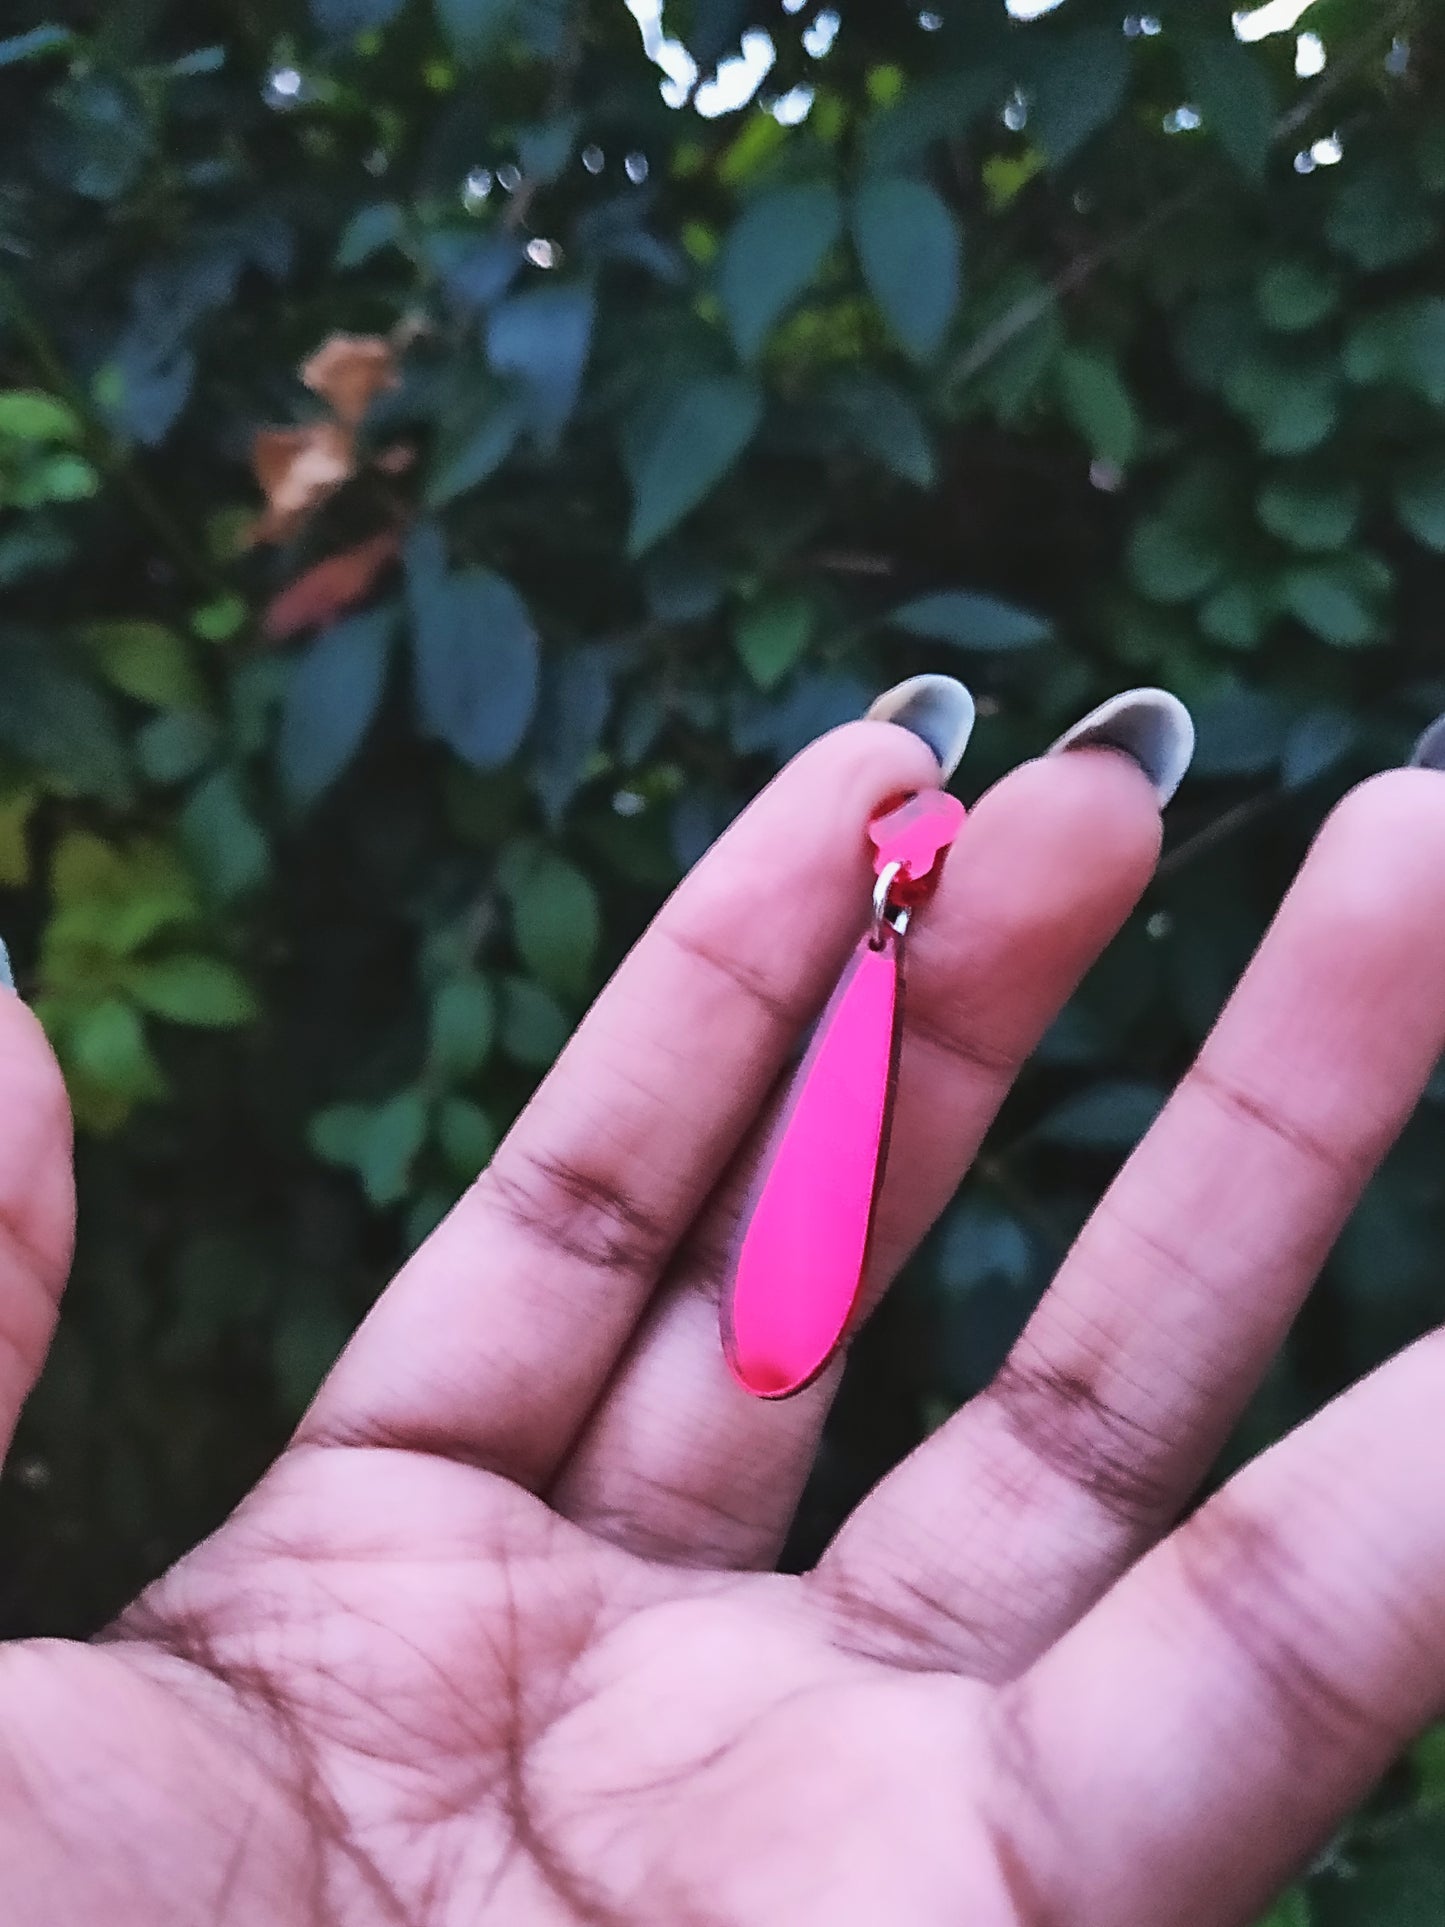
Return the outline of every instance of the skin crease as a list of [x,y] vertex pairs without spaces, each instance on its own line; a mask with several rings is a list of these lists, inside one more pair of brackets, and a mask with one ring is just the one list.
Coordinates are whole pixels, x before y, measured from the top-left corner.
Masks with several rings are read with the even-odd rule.
[[[716,1257],[767,1095],[859,930],[870,876],[861,828],[882,799],[931,780],[927,751],[890,724],[860,724],[824,739],[787,770],[687,882],[617,976],[487,1174],[382,1299],[276,1467],[223,1527],[90,1646],[31,1641],[0,1652],[0,1858],[7,1918],[36,1927],[103,1919],[113,1927],[552,1924],[1063,1927],[1245,1927],[1445,1697],[1445,1465],[1437,1445],[1445,1351],[1431,1339],[1349,1394],[1172,1532],[1210,1455],[1270,1359],[1352,1201],[1406,1118],[1445,1043],[1445,777],[1399,771],[1365,786],[1336,811],[1215,1037],[1079,1242],[1002,1377],[866,1500],[813,1574],[770,1572],[838,1373],[783,1406],[749,1401],[728,1378],[716,1340]],[[871,1288],[874,1297],[953,1191],[1023,1057],[1149,881],[1160,837],[1152,793],[1126,757],[1089,749],[1020,770],[980,803],[912,943],[900,1100]],[[43,1359],[68,1259],[72,1212],[64,1093],[37,1024],[0,998],[0,1420],[8,1431]]]

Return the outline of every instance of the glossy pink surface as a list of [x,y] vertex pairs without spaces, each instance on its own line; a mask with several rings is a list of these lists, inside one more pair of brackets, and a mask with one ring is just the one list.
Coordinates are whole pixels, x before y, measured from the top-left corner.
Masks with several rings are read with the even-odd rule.
[[964,805],[945,791],[922,791],[871,821],[867,831],[875,850],[877,875],[896,861],[903,870],[894,894],[898,902],[916,904],[926,899],[936,887],[943,860],[962,829],[966,815]]
[[886,1139],[895,1061],[899,992],[898,949],[891,933],[879,951],[862,943],[844,974],[794,1081],[767,1154],[735,1255],[730,1290],[724,1301],[724,1342],[729,1364],[743,1387],[758,1397],[780,1398],[803,1388],[825,1366],[843,1337],[861,1288],[874,1200]]

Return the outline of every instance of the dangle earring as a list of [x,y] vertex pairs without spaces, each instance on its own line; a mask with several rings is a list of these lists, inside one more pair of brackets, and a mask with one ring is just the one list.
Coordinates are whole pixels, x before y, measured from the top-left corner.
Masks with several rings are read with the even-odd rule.
[[935,892],[945,858],[965,822],[964,806],[938,790],[917,793],[868,824],[876,875],[871,924],[840,979],[785,1098],[738,1228],[722,1301],[722,1340],[729,1368],[746,1391],[760,1398],[783,1399],[805,1388],[823,1370],[846,1336],[862,1291],[876,1203],[885,1166],[901,1033],[905,939],[912,916]]

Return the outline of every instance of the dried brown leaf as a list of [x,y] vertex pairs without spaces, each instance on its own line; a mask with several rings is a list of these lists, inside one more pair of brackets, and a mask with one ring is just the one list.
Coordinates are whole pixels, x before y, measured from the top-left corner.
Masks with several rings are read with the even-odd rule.
[[349,550],[333,555],[306,571],[273,600],[263,618],[263,631],[271,641],[283,641],[306,629],[325,626],[359,604],[367,596],[379,575],[400,553],[400,534],[395,531],[386,531]]
[[254,542],[285,541],[356,472],[357,456],[354,433],[336,422],[320,422],[297,428],[260,430],[252,443],[252,464],[268,505],[253,531]]
[[302,382],[329,403],[339,422],[352,429],[359,427],[377,394],[401,385],[393,346],[383,337],[361,336],[335,333],[304,363],[300,371]]

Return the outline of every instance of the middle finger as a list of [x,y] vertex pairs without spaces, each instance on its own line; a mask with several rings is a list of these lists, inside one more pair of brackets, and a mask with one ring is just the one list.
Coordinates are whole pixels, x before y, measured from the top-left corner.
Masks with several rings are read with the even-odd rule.
[[[1160,840],[1159,806],[1141,769],[1114,750],[1090,748],[1018,769],[980,803],[947,866],[940,889],[910,940],[898,1098],[870,1265],[869,1298],[875,1300],[952,1196],[1019,1068],[1082,974],[1115,932],[1152,875]],[[681,1262],[654,1303],[551,1496],[559,1509],[594,1531],[654,1557],[738,1568],[773,1561],[796,1506],[841,1369],[837,1364],[800,1396],[778,1404],[755,1401],[733,1383],[718,1339],[718,1294],[725,1253],[748,1174],[746,1156],[684,1246]]]

